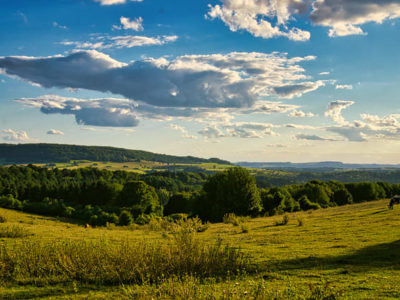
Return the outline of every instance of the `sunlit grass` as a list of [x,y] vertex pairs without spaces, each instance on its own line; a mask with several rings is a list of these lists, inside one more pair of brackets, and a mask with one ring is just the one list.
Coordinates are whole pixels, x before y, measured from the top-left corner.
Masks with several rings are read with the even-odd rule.
[[[371,299],[394,298],[400,297],[400,230],[400,206],[392,210],[387,210],[387,200],[289,214],[288,223],[284,226],[275,226],[276,222],[282,220],[283,216],[277,216],[244,220],[240,227],[222,223],[208,225],[206,230],[195,235],[203,245],[213,245],[218,240],[225,244],[240,248],[242,252],[250,256],[250,268],[238,275],[226,274],[222,279],[191,276],[180,278],[170,276],[155,283],[128,284],[111,286],[101,283],[96,285],[85,283],[75,279],[51,286],[40,286],[30,284],[20,287],[11,281],[5,282],[0,290],[0,297],[15,295],[25,296],[31,294],[41,296],[88,298],[125,298],[148,299],[160,297],[168,299],[180,298],[197,299],[240,299],[244,297],[262,299],[297,299],[323,299],[317,295],[333,296],[337,298]],[[86,229],[81,225],[61,221],[56,219],[31,215],[0,208],[0,214],[8,220],[3,226],[17,225],[35,234],[24,238],[10,239],[6,238],[0,239],[0,244],[10,247],[19,243],[51,243],[55,241],[71,241],[97,244],[102,241],[113,244],[124,243],[133,244],[147,242],[162,245],[171,245],[176,235],[174,228],[158,224],[142,226]],[[301,227],[298,220],[302,220]]]

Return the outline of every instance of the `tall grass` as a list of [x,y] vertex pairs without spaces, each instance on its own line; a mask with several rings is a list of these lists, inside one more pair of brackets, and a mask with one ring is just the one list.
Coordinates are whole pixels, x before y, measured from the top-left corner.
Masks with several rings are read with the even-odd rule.
[[31,235],[32,235],[32,233],[26,229],[22,227],[15,225],[7,225],[5,226],[0,226],[0,238],[16,238],[25,237]]
[[169,242],[156,242],[144,241],[140,243],[134,243],[127,241],[120,242],[102,241],[71,241],[50,242],[33,240],[22,243],[15,243],[11,246],[3,246],[0,250],[0,279],[18,282],[52,282],[73,281],[103,284],[134,284],[153,283],[174,276],[192,275],[199,278],[224,276],[244,270],[248,264],[247,258],[238,250],[227,245],[222,245],[221,241],[208,245],[200,241],[192,224],[182,225]]

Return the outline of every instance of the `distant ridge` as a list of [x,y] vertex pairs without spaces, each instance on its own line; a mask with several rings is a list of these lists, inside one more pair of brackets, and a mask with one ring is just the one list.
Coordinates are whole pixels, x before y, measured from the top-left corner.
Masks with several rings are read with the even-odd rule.
[[340,162],[334,161],[325,161],[321,162],[300,163],[282,162],[239,162],[235,164],[244,167],[256,168],[263,169],[291,170],[330,170],[361,169],[379,169],[400,168],[400,164],[348,164]]
[[207,159],[190,156],[175,156],[163,154],[158,154],[140,150],[132,150],[120,148],[101,146],[89,146],[58,144],[47,144],[43,143],[35,144],[6,144],[4,143],[0,145],[0,164],[18,164],[41,163],[54,163],[69,162],[73,160],[105,161],[112,162],[126,162],[130,161],[141,160],[169,163],[187,163],[189,164],[211,162],[209,163],[231,164],[230,162],[214,158]]

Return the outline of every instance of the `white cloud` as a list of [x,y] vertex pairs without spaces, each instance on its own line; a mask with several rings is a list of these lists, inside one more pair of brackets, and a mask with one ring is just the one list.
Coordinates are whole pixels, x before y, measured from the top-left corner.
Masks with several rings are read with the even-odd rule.
[[343,89],[352,90],[353,88],[353,86],[351,85],[336,85],[336,87],[334,88],[339,89]]
[[128,1],[135,2],[141,2],[144,0],[94,0],[92,1],[98,2],[102,5],[106,6],[111,5],[124,4]]
[[310,39],[310,33],[294,27],[288,29],[288,21],[292,19],[292,15],[298,13],[305,13],[307,9],[307,5],[301,1],[297,0],[282,0],[278,1],[264,0],[222,0],[222,5],[209,6],[210,9],[207,16],[212,19],[220,18],[228,27],[232,31],[245,30],[257,37],[267,38],[280,37],[285,37],[295,41],[305,41]]
[[374,22],[380,24],[386,20],[394,19],[400,17],[400,2],[397,0],[318,0],[313,2],[310,17],[314,24],[322,26],[330,27],[329,36],[334,37],[366,34],[360,26],[369,22]]
[[250,122],[236,122],[238,123],[221,124],[223,125],[214,124],[210,125],[198,132],[206,138],[225,138],[229,137],[242,138],[262,138],[266,136],[279,136],[276,132],[272,131],[272,128],[277,127],[277,126],[268,123]]
[[88,41],[83,42],[71,41],[64,41],[59,43],[66,46],[72,46],[81,49],[95,49],[99,50],[106,49],[111,49],[115,48],[117,49],[138,47],[147,46],[152,46],[163,45],[168,43],[175,42],[179,37],[175,35],[169,36],[162,36],[152,37],[142,36],[124,35],[122,36],[103,36],[93,37]]
[[301,17],[305,16],[311,20],[313,25],[329,27],[329,37],[337,37],[351,35],[366,35],[361,26],[369,22],[374,22],[379,24],[387,20],[392,20],[400,17],[400,4],[398,0],[221,0],[222,5],[209,5],[209,9],[207,17],[211,19],[220,19],[228,26],[231,31],[245,30],[254,36],[263,38],[284,37],[296,41],[305,41],[310,39],[310,33],[293,26],[297,16]]
[[26,131],[21,130],[19,131],[15,131],[11,129],[6,129],[2,131],[3,135],[3,139],[4,141],[13,142],[29,142],[34,141],[28,136]]
[[65,56],[57,56],[42,58],[14,57],[0,57],[0,67],[8,76],[16,76],[46,88],[56,87],[61,88],[84,89],[117,94],[155,106],[168,107],[241,108],[250,110],[260,97],[275,96],[286,98],[302,95],[324,85],[321,81],[312,82],[303,80],[307,78],[305,71],[298,63],[316,58],[311,56],[287,58],[285,54],[273,53],[269,54],[259,53],[234,52],[226,54],[198,55],[191,55],[181,56],[169,61],[164,58],[147,58],[141,61],[134,61],[128,64],[117,61],[102,53],[94,50],[76,50]]
[[182,133],[181,137],[183,138],[190,139],[197,139],[197,137],[189,134],[187,130],[183,127],[176,124],[170,124],[170,128],[180,132]]
[[330,75],[330,72],[324,71],[326,72],[321,72],[318,74],[322,76],[326,75]]
[[61,25],[55,21],[53,23],[53,27],[66,30],[69,28],[67,26]]
[[341,113],[343,109],[345,109],[355,103],[352,101],[341,100],[337,100],[329,103],[327,110],[324,115],[327,116],[331,117],[333,121],[341,125],[345,125],[349,123],[348,122],[344,120],[344,119]]
[[136,31],[143,31],[144,29],[142,23],[143,23],[143,19],[140,17],[130,20],[129,18],[125,17],[122,16],[120,19],[121,24],[123,29],[127,30],[130,29]]
[[315,115],[313,113],[309,112],[306,113],[300,110],[294,110],[287,116],[294,117],[302,117],[300,118],[309,117],[314,117]]
[[139,122],[136,114],[134,111],[135,103],[126,99],[117,99],[113,98],[105,99],[84,99],[70,98],[53,95],[46,95],[38,98],[23,98],[16,100],[19,103],[33,107],[40,108],[41,113],[50,114],[58,113],[68,115],[74,115],[78,124],[96,126],[125,127],[130,127],[137,126]]
[[59,130],[53,129],[51,129],[47,131],[47,134],[50,135],[64,135],[64,132],[63,132]]

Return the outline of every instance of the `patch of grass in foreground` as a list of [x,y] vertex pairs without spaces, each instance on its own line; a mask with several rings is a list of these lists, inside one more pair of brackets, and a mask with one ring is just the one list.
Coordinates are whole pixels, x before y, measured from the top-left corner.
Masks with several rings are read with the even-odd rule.
[[104,240],[92,241],[76,241],[44,242],[37,240],[32,240],[0,247],[0,279],[6,282],[25,283],[47,283],[77,281],[83,283],[94,283],[103,285],[122,284],[150,284],[174,276],[178,277],[190,274],[199,278],[224,276],[243,271],[248,264],[246,257],[237,249],[224,245],[219,241],[211,245],[203,243],[196,237],[197,233],[184,223],[175,234],[173,241],[169,243],[152,242],[132,243],[126,241],[112,242]]
[[[400,206],[391,211],[387,209],[388,199],[373,202],[288,214],[289,222],[284,226],[275,226],[275,222],[281,220],[283,216],[277,216],[245,220],[243,224],[249,229],[247,233],[243,234],[240,226],[229,224],[210,224],[207,231],[195,234],[199,244],[213,246],[217,237],[222,239],[224,244],[233,245],[242,249],[242,253],[251,258],[250,270],[257,269],[257,273],[247,273],[239,272],[239,276],[227,272],[221,276],[177,276],[173,272],[154,282],[147,280],[143,282],[128,282],[123,285],[107,285],[102,282],[89,284],[75,277],[52,277],[52,283],[46,284],[50,277],[37,280],[23,276],[0,280],[0,298],[10,299],[33,298],[60,299],[182,299],[354,299],[395,299],[400,297],[400,230]],[[143,244],[167,247],[176,243],[176,232],[170,228],[158,229],[147,226],[137,226],[133,229],[126,227],[85,229],[81,226],[60,222],[52,218],[36,216],[8,210],[0,209],[0,214],[7,218],[7,225],[18,224],[36,235],[20,239],[2,239],[0,243],[10,251],[28,243],[55,244],[57,240],[75,245],[86,243],[100,246],[103,242],[119,249],[117,244],[127,243],[133,247]],[[303,220],[302,227],[297,223],[299,218]]]

